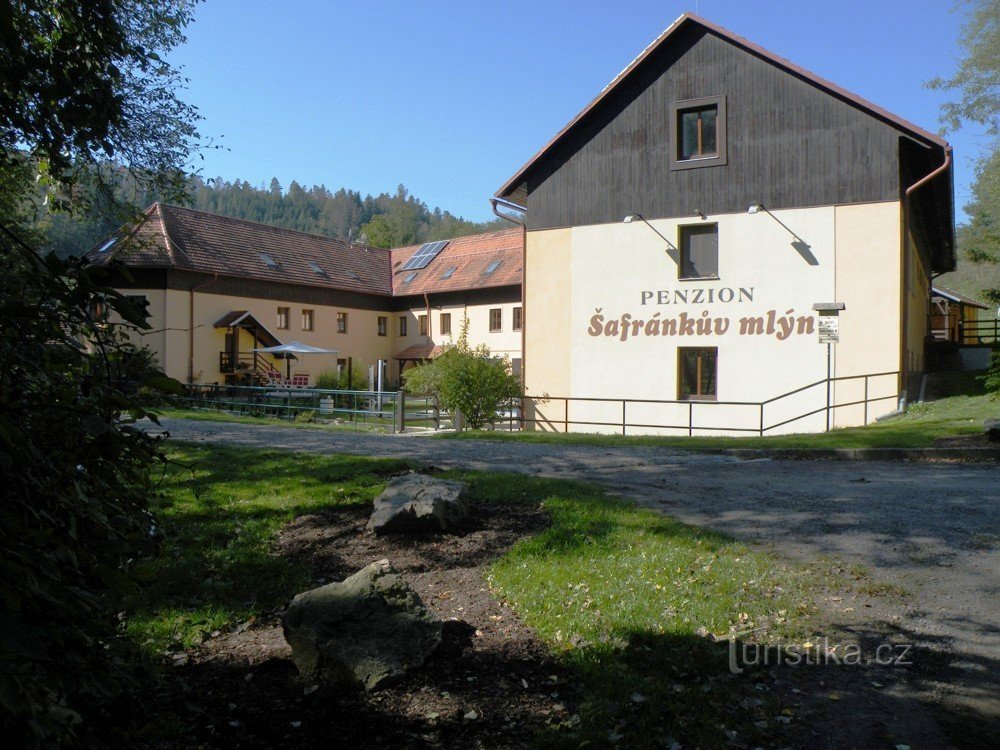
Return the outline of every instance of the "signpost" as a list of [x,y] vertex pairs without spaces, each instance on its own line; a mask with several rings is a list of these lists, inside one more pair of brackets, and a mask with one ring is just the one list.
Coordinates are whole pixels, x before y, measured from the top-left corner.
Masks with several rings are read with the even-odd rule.
[[831,303],[815,303],[812,309],[818,312],[818,342],[827,346],[826,408],[826,431],[829,432],[831,428],[831,393],[832,371],[832,344],[839,343],[839,313],[847,307],[843,302],[833,302]]

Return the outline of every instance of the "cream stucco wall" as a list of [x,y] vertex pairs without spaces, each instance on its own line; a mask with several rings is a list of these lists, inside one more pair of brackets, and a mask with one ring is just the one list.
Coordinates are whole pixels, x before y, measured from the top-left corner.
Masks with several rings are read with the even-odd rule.
[[[818,340],[813,303],[844,301],[841,342],[834,346],[833,373],[841,376],[899,369],[898,293],[893,295],[891,284],[898,281],[899,205],[893,202],[840,213],[835,206],[762,212],[661,220],[584,227],[528,233],[526,303],[531,316],[526,331],[526,385],[530,396],[557,395],[615,400],[604,403],[573,402],[570,406],[570,420],[600,423],[576,427],[584,431],[621,431],[622,399],[670,401],[678,400],[677,347],[718,347],[718,403],[626,404],[626,422],[647,425],[674,425],[678,429],[627,428],[627,432],[686,432],[689,421],[704,428],[694,434],[711,434],[735,427],[757,430],[760,424],[760,407],[722,403],[766,401],[827,377],[827,349]],[[678,280],[679,226],[716,223],[719,229],[719,279]],[[826,406],[825,385],[765,406],[764,424],[773,425]],[[853,290],[861,272],[838,277],[839,251],[849,263],[861,255],[875,256],[880,265],[868,267],[865,283],[878,289]],[[782,432],[823,430],[827,424],[824,412],[770,431]],[[559,429],[561,403],[553,400],[538,407],[547,410],[553,429]],[[674,335],[659,335],[666,321],[678,328]],[[895,314],[886,302],[885,296],[896,297]],[[763,331],[751,332],[756,318],[763,322]],[[852,423],[847,413],[837,423]],[[887,325],[879,318],[889,311]],[[888,401],[883,412],[896,408]]]
[[[336,355],[304,355],[292,363],[292,372],[309,372],[311,384],[319,373],[336,368],[337,360],[352,357],[355,368],[370,365],[380,358],[389,359],[393,350],[393,316],[389,312],[222,295],[194,292],[194,349],[193,370],[195,382],[206,383],[223,382],[225,376],[219,372],[219,355],[225,348],[225,329],[215,329],[211,324],[233,310],[247,310],[274,335],[284,342],[295,340],[315,346],[338,350]],[[190,345],[188,330],[190,326],[190,292],[169,290],[165,294],[165,319],[167,328],[161,361],[169,375],[187,383],[189,372]],[[284,330],[277,327],[277,307],[289,307],[289,328]],[[314,331],[302,330],[302,309],[314,310]],[[337,312],[346,312],[348,317],[347,333],[337,333]],[[377,336],[377,319],[380,315],[388,317],[388,336]],[[240,341],[240,351],[249,352],[252,346],[251,336],[243,334]],[[283,361],[275,365],[283,372],[286,366]]]

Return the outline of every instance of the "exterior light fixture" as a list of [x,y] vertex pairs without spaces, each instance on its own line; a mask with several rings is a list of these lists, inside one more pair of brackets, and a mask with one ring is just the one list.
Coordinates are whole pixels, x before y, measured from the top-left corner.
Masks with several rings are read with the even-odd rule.
[[643,215],[633,212],[629,212],[623,219],[623,223],[628,224],[634,223],[636,221],[640,221],[645,224],[665,242],[670,249],[677,250],[667,237],[666,237],[649,222]]
[[703,220],[707,219],[707,215],[699,208],[696,208],[694,212],[697,216],[698,216]]
[[637,219],[642,219],[642,215],[635,213],[627,213],[623,219],[623,223],[627,224],[631,223]]
[[766,210],[762,204],[758,202],[754,202],[749,205],[747,212],[750,215],[754,215],[758,213],[762,210]]

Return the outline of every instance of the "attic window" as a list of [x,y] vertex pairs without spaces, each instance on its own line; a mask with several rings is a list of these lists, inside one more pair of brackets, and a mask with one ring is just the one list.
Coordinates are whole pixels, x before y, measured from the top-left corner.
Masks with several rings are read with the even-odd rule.
[[726,104],[724,95],[675,102],[671,108],[671,138],[670,163],[671,169],[684,169],[708,166],[723,165],[727,163],[726,130]]
[[449,266],[445,271],[440,278],[443,280],[451,278],[457,270],[457,266]]
[[361,278],[354,271],[348,270],[347,269],[346,273],[349,277],[355,280],[360,281],[361,281]]
[[418,275],[416,271],[413,271],[408,274],[404,280],[404,283],[409,283],[413,281],[416,277]]
[[326,277],[327,273],[316,263],[312,261],[307,261],[307,263],[311,269],[316,275]]
[[117,242],[117,238],[111,238],[99,247],[97,251],[99,253],[103,253],[107,251]]
[[502,263],[502,260],[498,260],[491,262],[483,273],[484,276],[489,276],[496,272]]
[[261,260],[271,269],[277,270],[279,267],[279,265],[272,257],[265,253],[258,253]]

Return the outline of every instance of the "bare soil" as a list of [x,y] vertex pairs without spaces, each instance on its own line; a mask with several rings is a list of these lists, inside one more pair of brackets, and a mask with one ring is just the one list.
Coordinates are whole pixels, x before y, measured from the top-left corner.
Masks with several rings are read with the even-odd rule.
[[386,690],[347,693],[300,681],[291,659],[291,651],[283,637],[277,612],[212,638],[177,662],[161,681],[156,713],[177,718],[169,744],[212,748],[270,748],[292,743],[300,747],[414,747],[513,748],[527,746],[545,726],[571,720],[576,703],[567,671],[554,660],[538,637],[504,604],[493,597],[483,577],[485,567],[519,539],[547,527],[548,516],[539,508],[476,507],[475,519],[454,535],[376,536],[364,530],[370,510],[366,505],[300,517],[282,531],[274,552],[301,561],[313,569],[316,585],[341,580],[377,559],[387,558],[445,625],[443,643],[428,662]]

